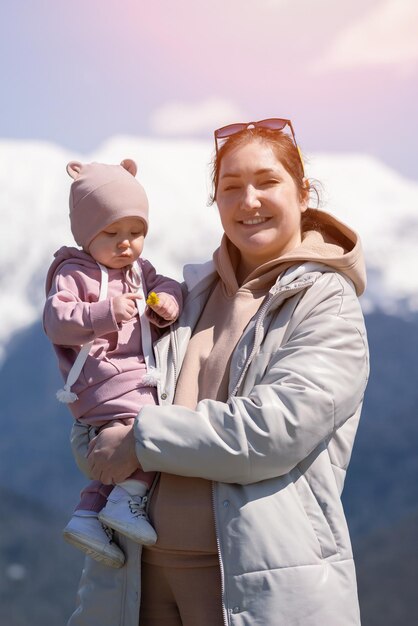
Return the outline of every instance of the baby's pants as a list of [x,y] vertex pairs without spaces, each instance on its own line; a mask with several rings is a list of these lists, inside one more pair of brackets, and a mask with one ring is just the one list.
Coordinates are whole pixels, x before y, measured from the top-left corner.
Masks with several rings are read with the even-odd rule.
[[[99,513],[106,504],[109,495],[113,489],[115,485],[106,485],[98,481],[92,481],[80,492],[80,501],[74,510],[81,510]],[[149,490],[155,477],[155,472],[145,472],[141,470],[136,470],[129,478],[146,484]]]
[[[111,422],[120,421],[126,424],[132,422],[137,415],[142,406],[157,403],[156,389],[153,387],[140,387],[114,399],[109,400],[91,410],[80,418],[78,421],[93,426],[98,429],[108,426]],[[105,485],[99,481],[92,481],[81,491],[80,500],[75,510],[81,510],[90,511],[98,513],[106,505],[107,497],[113,489],[115,485]],[[150,488],[155,476],[155,472],[145,472],[140,468],[127,478],[142,482]]]
[[175,567],[159,566],[142,561],[141,570],[141,597],[140,622],[141,626],[224,626],[222,611],[220,564],[203,567]]

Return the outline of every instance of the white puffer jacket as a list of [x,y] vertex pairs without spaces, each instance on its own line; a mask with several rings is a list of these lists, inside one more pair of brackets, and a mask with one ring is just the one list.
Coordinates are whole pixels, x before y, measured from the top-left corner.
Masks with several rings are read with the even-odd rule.
[[[172,404],[176,375],[182,362],[193,329],[206,302],[215,277],[210,266],[189,269],[189,293],[182,316],[170,334],[160,339],[156,347],[157,364],[163,374],[159,390],[161,406],[143,407],[135,427],[138,459],[144,469],[212,479],[215,518],[223,583],[224,622],[229,626],[358,626],[360,622],[355,572],[348,532],[340,497],[358,423],[369,370],[367,341],[362,313],[352,281],[326,265],[307,263],[293,267],[277,280],[253,321],[247,327],[234,352],[230,372],[230,397],[227,403],[203,399],[194,411]],[[79,605],[68,626],[139,626],[140,555],[138,547],[120,537],[120,543],[128,554],[127,565],[120,570],[110,570],[87,558],[79,590]],[[84,427],[75,427],[73,435],[74,451],[82,467],[86,436]],[[190,275],[196,284],[190,286]]]

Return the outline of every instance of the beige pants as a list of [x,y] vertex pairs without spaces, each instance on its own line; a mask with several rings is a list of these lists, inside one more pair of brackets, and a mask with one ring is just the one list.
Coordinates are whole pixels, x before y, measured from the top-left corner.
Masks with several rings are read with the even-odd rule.
[[180,568],[174,567],[158,566],[143,562],[141,573],[141,599],[140,626],[224,626],[221,597],[221,580],[219,566],[199,567],[186,567]]

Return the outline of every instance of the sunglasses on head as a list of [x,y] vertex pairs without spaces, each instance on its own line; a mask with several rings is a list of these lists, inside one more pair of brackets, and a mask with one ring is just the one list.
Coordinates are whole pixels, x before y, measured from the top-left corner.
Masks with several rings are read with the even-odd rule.
[[282,118],[271,118],[267,119],[245,123],[237,123],[228,125],[220,128],[214,131],[216,151],[218,155],[220,141],[228,138],[231,136],[248,129],[257,128],[257,127],[276,131],[280,131],[287,127],[289,128],[293,142],[298,151],[298,152],[302,166],[302,170],[304,171],[304,165],[300,149],[297,143],[293,127],[290,120]]

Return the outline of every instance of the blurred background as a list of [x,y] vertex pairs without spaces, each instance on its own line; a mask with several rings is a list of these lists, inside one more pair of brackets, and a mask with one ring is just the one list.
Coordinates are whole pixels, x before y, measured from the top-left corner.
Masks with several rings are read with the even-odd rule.
[[0,384],[2,434],[0,440],[0,623],[10,626],[64,626],[73,609],[83,557],[61,540],[61,532],[84,484],[69,451],[70,413],[54,399],[60,381],[54,354],[40,326],[45,273],[57,247],[73,244],[68,222],[69,179],[64,169],[68,160],[119,162],[126,157],[135,158],[150,200],[151,219],[144,254],[163,272],[180,279],[183,263],[209,259],[219,240],[220,228],[215,207],[207,205],[213,130],[228,123],[289,116],[307,161],[307,174],[323,184],[323,207],[359,231],[363,241],[369,277],[368,289],[362,301],[369,336],[372,370],[362,418],[344,492],[344,501],[356,558],[363,626],[418,624],[416,585],[418,573],[418,385],[418,243],[417,97],[418,93],[418,5],[416,0],[354,0],[345,4],[326,0],[155,0],[152,4],[136,0],[18,1],[0,4],[0,73],[2,84],[0,131]]

